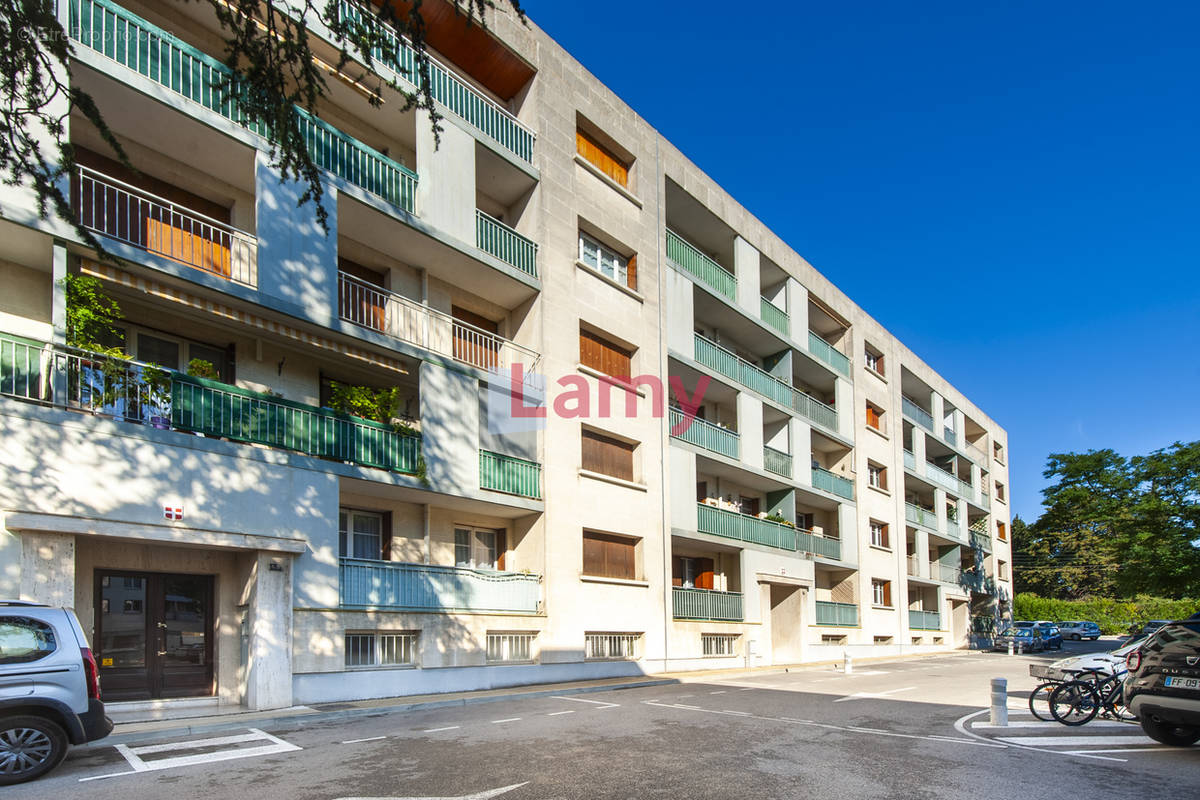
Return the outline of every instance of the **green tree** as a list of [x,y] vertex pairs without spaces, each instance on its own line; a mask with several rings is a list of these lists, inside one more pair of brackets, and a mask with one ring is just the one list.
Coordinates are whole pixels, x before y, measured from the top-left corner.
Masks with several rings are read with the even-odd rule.
[[1143,593],[1175,598],[1194,592],[1200,584],[1200,549],[1196,546],[1200,537],[1200,442],[1185,444],[1177,442],[1171,446],[1130,460],[1131,477],[1137,488],[1127,524],[1121,530],[1119,539],[1123,560],[1118,576],[1118,585],[1125,594]]
[[1052,549],[1052,541],[1018,516],[1013,518],[1011,525],[1011,535],[1014,593],[1030,593],[1044,597],[1057,597],[1059,592],[1059,572]]
[[[366,87],[369,101],[378,108],[388,93],[401,95],[404,109],[420,108],[429,113],[436,142],[441,118],[433,94],[422,2],[375,4],[364,0],[357,14],[341,14],[342,3],[332,0],[201,0],[211,6],[224,34],[224,61],[234,76],[222,89],[235,104],[248,124],[260,127],[271,144],[270,161],[284,177],[306,184],[299,205],[312,201],[318,221],[327,229],[321,176],[296,123],[296,107],[317,115],[321,101],[328,93],[328,66]],[[82,240],[101,251],[98,241],[74,219],[62,182],[74,172],[75,160],[65,124],[73,111],[94,126],[122,164],[134,168],[95,101],[72,80],[70,58],[73,45],[56,16],[54,0],[8,0],[0,5],[0,171],[6,186],[26,185],[35,190],[39,215],[45,219],[51,211],[74,228]],[[412,92],[394,81],[384,81],[371,70],[375,62],[398,65],[396,47],[386,25],[408,39],[415,54],[412,73],[404,76],[417,88]],[[327,65],[315,55],[310,24],[318,22],[330,32],[340,52],[336,64]],[[469,24],[486,25],[487,14],[497,9],[495,0],[451,0]],[[523,22],[526,16],[518,0],[503,0]]]

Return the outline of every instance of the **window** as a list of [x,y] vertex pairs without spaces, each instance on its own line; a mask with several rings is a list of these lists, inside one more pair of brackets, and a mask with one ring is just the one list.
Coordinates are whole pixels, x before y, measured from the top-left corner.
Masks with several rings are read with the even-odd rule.
[[997,533],[999,540],[1003,541],[1007,541],[1007,531],[1006,524],[1002,522],[997,522]]
[[891,607],[892,603],[891,592],[891,582],[886,580],[872,579],[872,590],[873,594],[872,599],[873,605],[884,607]]
[[636,289],[636,255],[627,257],[606,246],[581,231],[579,237],[579,260],[589,268],[630,289]]
[[532,661],[532,643],[536,633],[510,632],[493,632],[489,631],[486,636],[486,644],[487,662],[492,663],[519,663]]
[[636,558],[636,539],[590,531],[583,531],[583,574],[589,576],[637,580]]
[[996,481],[995,485],[995,489],[996,499],[1002,502],[1006,501],[1005,500],[1005,487],[1003,483]]
[[620,633],[593,632],[585,634],[585,660],[632,660],[637,658],[638,643],[641,637],[640,633]]
[[999,580],[1008,580],[1009,578],[1007,562],[998,560],[997,565],[997,572]]
[[455,566],[466,568],[497,571],[504,569],[505,537],[504,531],[459,527],[455,527]]
[[884,358],[882,354],[870,345],[866,343],[864,355],[865,359],[864,361],[866,368],[880,375],[884,375]]
[[882,426],[882,419],[883,411],[868,401],[866,404],[866,422],[868,426],[876,430],[881,430]]
[[813,513],[805,512],[797,512],[796,526],[801,529],[811,531],[815,526],[815,516]]
[[735,634],[701,634],[702,655],[706,657],[737,656],[737,642],[740,636]]
[[51,655],[57,648],[53,627],[44,622],[28,617],[15,616],[0,619],[0,664],[14,664],[36,661]]
[[871,487],[883,490],[887,490],[886,468],[873,463],[868,463],[868,482]]
[[870,544],[876,547],[885,548],[890,548],[889,540],[888,525],[871,519],[870,524]]
[[354,633],[346,632],[345,637],[345,667],[399,666],[415,664],[417,633]]
[[604,174],[622,187],[628,188],[628,164],[622,161],[607,148],[599,143],[595,137],[577,128],[577,152],[581,156]]
[[997,462],[1004,463],[1004,450],[1003,445],[997,442],[993,444],[993,451],[994,457]]
[[339,512],[339,555],[343,557],[376,560],[387,560],[390,556],[390,531],[385,531],[385,514],[347,509],[343,508]]
[[684,588],[714,589],[714,559],[705,557],[672,556],[672,585]]
[[821,637],[821,643],[828,645],[844,645],[847,641],[847,637],[843,635],[831,634],[823,634]]
[[892,644],[894,638],[890,636],[874,636],[873,639],[874,644],[880,645],[887,644]]
[[632,378],[631,352],[595,333],[581,328],[579,335],[580,363],[606,375],[627,381]]
[[634,481],[633,457],[635,445],[624,442],[609,436],[585,429],[582,433],[582,469],[628,481]]

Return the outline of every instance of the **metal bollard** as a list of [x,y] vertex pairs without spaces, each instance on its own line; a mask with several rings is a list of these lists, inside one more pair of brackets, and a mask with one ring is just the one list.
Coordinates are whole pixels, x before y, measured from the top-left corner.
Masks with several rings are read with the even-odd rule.
[[1007,680],[1003,678],[992,678],[991,685],[990,725],[1008,727],[1007,690]]
[[1017,646],[1017,654],[1019,655],[1023,655],[1023,646],[1024,648],[1023,642],[1019,642]]
[[1014,647],[1014,643],[1010,640],[1008,644],[1008,655],[1011,656],[1015,653]]
[[853,665],[852,656],[848,652],[844,652],[844,674],[852,674],[853,670]]

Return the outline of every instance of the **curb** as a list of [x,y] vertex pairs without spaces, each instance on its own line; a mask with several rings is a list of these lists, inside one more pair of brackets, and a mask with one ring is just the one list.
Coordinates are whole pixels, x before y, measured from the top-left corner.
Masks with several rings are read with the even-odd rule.
[[122,744],[129,744],[158,739],[233,730],[243,730],[249,727],[261,728],[286,726],[301,727],[359,717],[376,716],[413,711],[445,708],[519,699],[531,699],[554,696],[603,692],[680,683],[676,678],[663,678],[638,681],[613,685],[590,686],[532,691],[515,691],[511,693],[356,708],[321,712],[284,714],[274,717],[261,717],[245,720],[227,719],[205,722],[202,718],[190,721],[180,719],[180,725],[168,728],[113,734],[105,738],[74,747],[74,752]]

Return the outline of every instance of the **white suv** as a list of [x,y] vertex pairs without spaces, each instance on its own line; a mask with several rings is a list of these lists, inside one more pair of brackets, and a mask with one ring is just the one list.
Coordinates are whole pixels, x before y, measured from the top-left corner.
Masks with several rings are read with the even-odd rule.
[[97,664],[73,610],[17,601],[0,601],[0,786],[36,779],[56,767],[65,756],[69,746],[106,737],[114,727],[101,702]]

